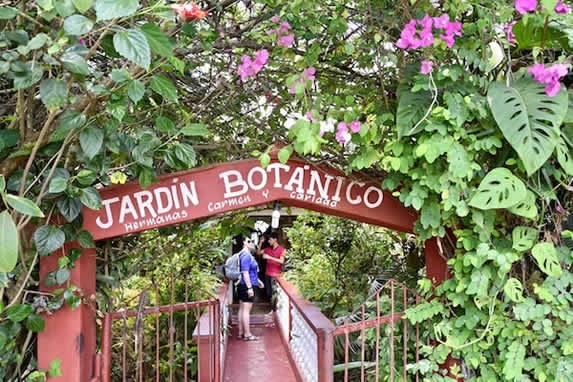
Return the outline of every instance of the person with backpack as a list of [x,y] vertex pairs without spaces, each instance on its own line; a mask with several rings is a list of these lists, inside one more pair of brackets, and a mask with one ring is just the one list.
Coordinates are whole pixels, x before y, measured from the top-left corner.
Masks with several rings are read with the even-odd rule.
[[239,311],[238,315],[239,329],[239,337],[247,341],[253,341],[259,339],[251,333],[250,326],[250,314],[254,300],[254,287],[264,288],[264,284],[258,277],[258,265],[256,260],[251,253],[254,249],[254,244],[251,238],[245,238],[243,241],[243,247],[239,254],[239,263],[240,275],[239,282],[237,286],[237,290],[239,301]]

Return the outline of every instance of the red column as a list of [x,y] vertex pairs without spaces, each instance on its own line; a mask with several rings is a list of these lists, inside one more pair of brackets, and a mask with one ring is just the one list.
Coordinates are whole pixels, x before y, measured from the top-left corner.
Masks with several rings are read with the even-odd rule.
[[[83,303],[77,308],[72,310],[66,305],[51,315],[44,315],[46,323],[44,331],[38,334],[38,364],[40,368],[48,369],[51,362],[60,359],[62,375],[52,380],[60,382],[80,382],[89,381],[94,374],[94,361],[96,349],[96,331],[95,312],[92,306]],[[70,248],[80,248],[83,253],[76,262],[71,272],[70,283],[77,286],[86,300],[95,295],[96,277],[96,249],[82,249],[75,243],[65,244],[64,250],[58,250],[50,256],[42,257],[40,261],[40,269],[41,291],[49,292],[56,287],[45,287],[44,281],[49,272],[58,269],[58,259]]]
[[438,238],[434,237],[425,241],[425,252],[426,274],[428,279],[432,280],[434,285],[438,285],[450,277],[447,266],[447,261],[445,254],[441,253],[438,243]]

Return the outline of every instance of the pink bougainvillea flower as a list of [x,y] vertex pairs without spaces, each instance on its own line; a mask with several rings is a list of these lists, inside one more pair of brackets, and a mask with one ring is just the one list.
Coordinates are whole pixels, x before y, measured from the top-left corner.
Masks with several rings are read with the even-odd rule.
[[[400,38],[396,43],[396,46],[402,49],[414,49],[431,46],[434,42],[435,38],[434,33],[435,29],[440,29],[444,31],[439,37],[446,42],[448,47],[452,47],[455,42],[455,36],[461,36],[462,23],[458,22],[451,22],[447,13],[437,17],[430,17],[428,14],[421,19],[415,20],[410,20],[404,27],[401,33]],[[418,26],[422,28],[419,31]]]
[[537,0],[516,0],[515,2],[515,6],[518,13],[523,14],[535,11],[537,7]]
[[561,0],[558,0],[555,6],[554,11],[559,14],[565,14],[570,12],[570,8]]
[[295,94],[296,92],[296,86],[299,84],[305,84],[307,80],[308,82],[309,80],[312,84],[315,80],[315,76],[316,70],[314,67],[310,67],[306,69],[305,69],[301,75],[300,77],[299,77],[294,81],[289,89],[290,94]]
[[187,21],[187,20],[202,19],[207,16],[208,12],[201,9],[195,3],[191,2],[192,3],[176,4],[171,4],[171,9],[180,16],[182,20]]
[[342,144],[344,144],[350,140],[350,135],[348,131],[348,127],[346,123],[344,122],[340,122],[337,127],[337,131],[335,137],[338,142]]
[[532,74],[535,80],[536,81],[543,84],[547,84],[545,91],[547,95],[552,97],[559,93],[560,89],[560,84],[559,79],[567,75],[569,65],[565,64],[555,64],[550,67],[545,67],[545,65],[538,63],[528,69],[528,72]]
[[254,61],[251,57],[245,55],[241,57],[241,63],[237,69],[237,73],[240,77],[243,82],[250,78],[255,78],[258,72],[267,64],[269,55],[268,51],[265,48],[256,52]]
[[421,66],[420,73],[423,74],[428,74],[432,72],[433,66],[433,62],[428,60],[424,60],[421,62]]
[[269,20],[274,23],[278,23],[280,20],[280,16],[277,14],[276,14]]
[[503,29],[506,34],[508,41],[510,44],[514,44],[517,42],[516,39],[515,35],[513,32],[513,27],[516,23],[516,21],[513,21],[503,25]]
[[280,22],[279,26],[278,31],[279,34],[283,34],[287,33],[290,29],[292,29],[291,25],[287,22]]
[[313,110],[309,110],[305,113],[305,117],[310,120],[309,121],[313,122],[317,122],[319,120],[313,116]]
[[309,67],[303,71],[303,77],[304,77],[309,80],[314,82],[315,81],[315,77],[316,69],[313,67]]
[[361,124],[359,121],[355,120],[351,122],[350,123],[349,125],[352,132],[356,133],[360,132],[361,128]]
[[286,47],[290,47],[293,45],[294,41],[294,33],[291,33],[287,35],[280,36],[277,43],[280,46]]

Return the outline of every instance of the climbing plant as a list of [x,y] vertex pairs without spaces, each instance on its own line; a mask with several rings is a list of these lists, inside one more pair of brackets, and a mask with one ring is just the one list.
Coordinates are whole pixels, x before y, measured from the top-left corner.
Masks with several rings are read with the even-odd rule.
[[[4,2],[0,8],[1,84],[0,174],[0,241],[0,378],[28,379],[59,374],[57,359],[52,370],[36,371],[32,334],[43,329],[41,313],[86,302],[85,296],[69,282],[70,272],[81,251],[70,249],[58,261],[59,268],[41,281],[37,271],[38,260],[74,240],[85,248],[95,245],[89,233],[81,230],[81,209],[101,207],[97,188],[134,180],[148,187],[160,174],[257,154],[263,166],[269,163],[271,144],[283,143],[278,157],[283,161],[293,154],[315,161],[327,162],[348,172],[362,170],[368,175],[384,176],[383,186],[421,214],[415,230],[420,239],[449,236],[455,248],[447,253],[452,278],[435,289],[430,281],[421,281],[420,289],[436,296],[429,307],[407,313],[411,321],[433,318],[437,356],[423,361],[441,360],[448,354],[460,361],[455,370],[469,380],[566,380],[573,372],[573,341],[571,304],[572,158],[573,122],[570,65],[573,17],[568,4],[560,0],[472,1],[434,1],[234,0],[181,3],[158,0],[41,0]],[[56,287],[50,295],[37,295],[40,281]],[[425,378],[439,378],[430,367]]]

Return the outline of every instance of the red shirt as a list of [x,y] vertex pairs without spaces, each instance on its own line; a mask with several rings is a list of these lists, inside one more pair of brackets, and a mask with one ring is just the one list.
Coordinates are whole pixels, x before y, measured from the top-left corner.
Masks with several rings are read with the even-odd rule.
[[[280,275],[282,269],[282,265],[272,260],[267,260],[265,274],[268,276],[275,277]],[[276,248],[268,247],[264,249],[264,253],[274,258],[278,259],[282,256],[284,256],[284,249],[282,246],[278,245]]]

